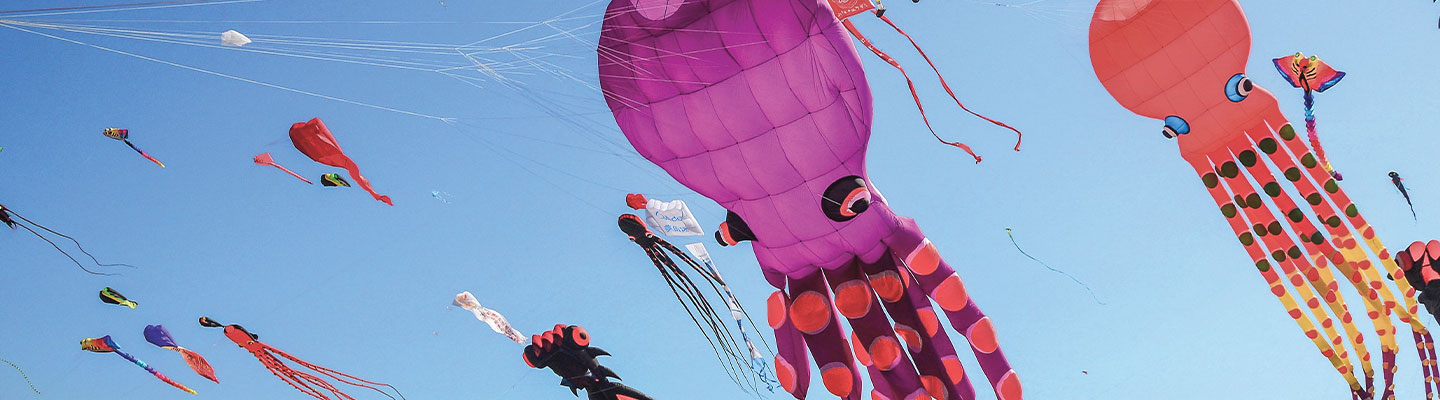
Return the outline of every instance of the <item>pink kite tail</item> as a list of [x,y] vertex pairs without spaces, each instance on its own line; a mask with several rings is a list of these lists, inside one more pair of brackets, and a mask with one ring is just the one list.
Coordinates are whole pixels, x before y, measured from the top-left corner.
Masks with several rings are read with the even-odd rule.
[[199,375],[216,383],[218,382],[213,369],[208,363],[203,356],[191,350],[181,347],[176,347],[173,349],[180,353],[189,367]]
[[896,60],[873,45],[868,38],[864,37],[853,24],[850,20],[847,19],[842,21],[843,26],[866,47],[883,60],[897,69],[906,80],[913,98],[922,116],[922,119],[934,137],[942,143],[960,148],[975,158],[977,164],[983,159],[974,153],[970,147],[960,142],[953,142],[947,141],[941,138],[936,134],[927,117],[917,93],[913,82],[900,64]]
[[990,123],[1009,129],[1017,134],[1017,143],[1014,148],[1015,151],[1019,151],[1023,135],[1019,130],[999,121],[987,117],[971,110],[958,100],[956,96],[933,62],[918,45],[911,36],[902,30],[887,17],[884,17],[882,14],[876,13],[879,18],[885,22],[910,41],[917,51],[927,62],[935,72],[942,86],[951,97],[956,101],[957,105],[967,112]]
[[292,171],[287,168],[277,164],[270,164],[270,165],[283,171],[309,184],[313,184],[313,182],[299,175]]

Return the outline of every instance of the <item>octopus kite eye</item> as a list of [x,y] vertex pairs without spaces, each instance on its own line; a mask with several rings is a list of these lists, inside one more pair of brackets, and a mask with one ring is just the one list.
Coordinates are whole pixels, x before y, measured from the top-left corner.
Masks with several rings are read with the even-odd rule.
[[1174,115],[1164,118],[1165,125],[1162,131],[1162,133],[1166,138],[1173,139],[1180,135],[1188,134],[1190,130],[1188,123],[1182,118]]
[[1250,93],[1254,88],[1252,81],[1241,72],[1232,76],[1227,83],[1225,89],[1227,98],[1233,102],[1239,102],[1247,98]]
[[863,178],[851,175],[840,179],[833,183],[826,189],[821,202],[822,211],[832,220],[838,222],[844,222],[854,218],[860,213],[866,211],[870,204],[870,193]]

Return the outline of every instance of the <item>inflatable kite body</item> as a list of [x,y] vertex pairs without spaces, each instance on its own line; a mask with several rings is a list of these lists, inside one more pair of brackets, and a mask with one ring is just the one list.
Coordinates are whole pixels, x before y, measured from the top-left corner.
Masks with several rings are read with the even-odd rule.
[[144,330],[144,335],[147,341],[156,346],[175,351],[180,354],[187,364],[195,372],[205,378],[217,383],[219,383],[212,368],[206,359],[198,353],[180,346],[175,341],[167,330],[161,325],[147,325]]
[[[331,400],[331,395],[338,399],[353,400],[353,398],[322,377],[327,377],[341,383],[372,390],[393,399],[390,395],[375,386],[387,386],[399,393],[392,385],[365,380],[348,374],[304,361],[258,340],[258,335],[252,334],[239,325],[223,325],[207,317],[201,317],[199,322],[202,326],[223,328],[224,333],[227,338],[253,355],[269,370],[276,376],[294,388],[306,394],[321,400]],[[321,375],[317,376],[288,366],[284,360],[288,360],[304,368]]]
[[316,162],[327,165],[346,169],[350,176],[361,188],[369,193],[377,200],[393,206],[390,197],[375,192],[367,178],[361,175],[357,165],[343,151],[335,138],[330,131],[318,117],[305,122],[294,123],[288,132],[294,146],[305,155]]
[[174,381],[157,371],[146,363],[120,350],[120,345],[119,347],[109,335],[98,338],[86,338],[81,341],[81,346],[83,350],[98,353],[114,353],[142,368],[160,380],[175,387],[193,395],[198,393],[182,384]]
[[137,147],[128,140],[129,134],[128,129],[114,128],[106,128],[102,133],[107,137],[124,142],[128,146],[145,158],[162,167],[165,168],[164,164]]
[[562,378],[561,384],[571,389],[572,393],[578,395],[578,390],[586,390],[588,400],[653,400],[652,398],[632,388],[609,379],[620,379],[613,371],[599,364],[597,357],[611,355],[600,348],[589,346],[590,338],[584,328],[577,326],[558,325],[551,331],[532,336],[532,343],[524,349],[523,357],[528,366],[539,369],[549,369]]
[[[845,399],[865,397],[855,360],[868,368],[876,398],[907,399],[925,395],[946,399],[974,398],[973,388],[936,313],[943,312],[968,342],[999,399],[1016,400],[1022,397],[1021,383],[1001,350],[993,324],[966,293],[960,278],[911,219],[896,215],[866,177],[864,160],[871,127],[872,98],[859,57],[848,35],[825,0],[612,0],[606,13],[598,50],[601,88],[619,126],[636,150],[684,185],[723,205],[730,212],[718,235],[725,245],[749,239],[766,279],[779,290],[769,300],[769,321],[776,333],[775,371],[782,386],[798,399],[808,392],[811,357],[818,364],[826,390]],[[835,311],[847,317],[854,334],[847,337]]]
[[[1091,61],[1098,79],[1120,104],[1136,114],[1165,121],[1162,133],[1177,140],[1180,156],[1192,166],[1272,291],[1311,341],[1348,383],[1355,397],[1370,398],[1374,393],[1370,354],[1337,285],[1331,266],[1351,282],[1361,295],[1379,340],[1386,388],[1380,398],[1391,398],[1397,346],[1392,314],[1403,324],[1409,324],[1423,363],[1427,394],[1437,372],[1425,348],[1434,348],[1429,333],[1413,316],[1417,311],[1412,286],[1403,280],[1395,280],[1405,302],[1398,305],[1378,268],[1391,268],[1393,276],[1401,275],[1376,233],[1280,111],[1275,96],[1252,82],[1245,74],[1251,39],[1245,16],[1236,0],[1102,0],[1097,6],[1089,31]],[[1271,165],[1302,198],[1301,206],[1271,171]],[[1357,360],[1364,374],[1364,385],[1354,376],[1353,361]],[[1379,258],[1373,263],[1363,246]]]
[[100,300],[105,303],[118,305],[127,307],[134,310],[138,305],[136,302],[130,300],[120,293],[109,287],[104,287],[99,293]]

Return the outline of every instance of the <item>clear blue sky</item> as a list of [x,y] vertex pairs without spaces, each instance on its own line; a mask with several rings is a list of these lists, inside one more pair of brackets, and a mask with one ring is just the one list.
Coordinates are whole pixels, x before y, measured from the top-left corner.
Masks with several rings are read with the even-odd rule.
[[[647,260],[615,227],[626,190],[688,200],[707,228],[722,222],[724,210],[678,185],[628,149],[594,89],[535,70],[517,77],[526,92],[487,83],[478,88],[438,74],[68,33],[61,36],[238,76],[357,101],[459,119],[457,125],[285,92],[0,28],[0,203],[81,240],[103,261],[137,264],[116,278],[86,275],[26,231],[1,233],[0,356],[21,365],[46,398],[188,398],[117,357],[82,352],[79,339],[110,334],[127,350],[210,399],[306,398],[269,374],[255,359],[194,319],[202,315],[246,326],[267,342],[306,360],[398,386],[409,399],[571,398],[552,373],[525,367],[518,347],[449,303],[452,295],[468,289],[529,335],[560,323],[586,325],[626,383],[661,399],[735,399],[747,397],[725,378],[705,343]],[[1024,152],[1009,152],[1013,137],[955,109],[908,43],[876,20],[860,17],[858,26],[911,70],[941,135],[969,143],[986,157],[983,165],[929,137],[898,74],[870,54],[862,54],[876,99],[869,171],[896,210],[917,220],[965,279],[971,295],[997,323],[1003,345],[1033,399],[1344,398],[1345,386],[1272,297],[1199,182],[1155,121],[1133,115],[1113,101],[1095,79],[1087,57],[1086,28],[1093,3],[1050,0],[1023,9],[963,1],[889,2],[891,17],[921,42],[968,105],[1025,131]],[[1315,0],[1302,7],[1286,2],[1247,2],[1255,40],[1249,69],[1252,79],[1276,92],[1292,121],[1301,119],[1300,93],[1284,85],[1268,59],[1300,51],[1321,56],[1350,75],[1317,99],[1321,136],[1349,194],[1391,247],[1440,236],[1440,172],[1434,159],[1437,100],[1437,7],[1422,1],[1382,2]],[[572,16],[598,18],[604,4],[570,0],[496,1],[268,1],[145,11],[28,17],[28,21],[146,20],[90,24],[154,31],[196,31],[461,44],[499,35],[516,26],[481,22],[540,20],[579,8]],[[311,179],[336,170],[307,161],[284,140],[289,123],[321,116],[379,191],[393,196],[396,207],[385,207],[358,190],[308,186],[249,159],[262,151]],[[710,246],[720,268],[758,319],[769,291],[748,248]],[[141,330],[156,323],[166,325],[181,344],[205,354],[221,379],[217,386],[189,372],[177,354],[145,344]],[[594,54],[588,43],[547,41],[558,65],[594,85]],[[1030,253],[1086,281],[1108,305],[1097,305],[1081,288],[1021,256],[1004,235],[1008,226]],[[163,170],[99,133],[105,127],[129,127],[134,143],[170,166]],[[1418,361],[1402,342],[1400,395],[1420,397]],[[455,21],[444,24],[161,23],[156,20],[233,21]],[[1385,175],[1392,169],[1406,177],[1420,218],[1416,223]],[[31,398],[18,374],[0,367],[0,398]],[[134,311],[98,302],[96,291],[111,286],[141,303]],[[6,10],[91,3],[14,0]],[[569,118],[545,117],[522,93],[562,110]],[[527,32],[490,43],[518,42],[541,35]],[[432,189],[451,193],[451,205],[431,199]],[[593,43],[595,28],[576,33]]]

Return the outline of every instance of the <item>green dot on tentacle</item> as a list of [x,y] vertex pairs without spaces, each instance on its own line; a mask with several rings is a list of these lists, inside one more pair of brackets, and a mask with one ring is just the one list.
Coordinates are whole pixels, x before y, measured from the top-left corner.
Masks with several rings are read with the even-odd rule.
[[1358,216],[1358,209],[1353,203],[1345,208],[1345,214],[1349,217],[1353,218]]
[[1286,179],[1292,182],[1298,182],[1302,177],[1300,170],[1297,168],[1292,167],[1284,171],[1284,175]]
[[1218,185],[1219,181],[1218,177],[1213,173],[1207,173],[1201,176],[1202,181],[1207,188],[1214,189]]
[[1275,221],[1270,223],[1267,227],[1269,233],[1273,235],[1277,235],[1283,232],[1283,226],[1277,221]]
[[1280,129],[1279,133],[1282,139],[1288,141],[1293,140],[1296,136],[1295,130],[1291,124],[1286,124]]
[[1262,224],[1255,224],[1252,228],[1253,232],[1262,237],[1266,236],[1268,232]]
[[1320,205],[1324,198],[1317,193],[1312,193],[1305,198],[1308,203],[1312,205]]
[[1227,218],[1233,218],[1237,215],[1237,210],[1233,204],[1226,204],[1220,207],[1223,215]]
[[1324,184],[1324,189],[1327,191],[1325,192],[1333,194],[1336,193],[1339,189],[1337,182],[1333,178]]
[[1247,167],[1250,167],[1254,166],[1257,160],[1257,156],[1252,150],[1246,150],[1239,153],[1237,157],[1242,164]]
[[1332,216],[1324,222],[1328,225],[1332,227],[1339,227],[1341,224],[1341,220],[1337,217],[1339,216]]
[[1309,236],[1304,234],[1300,234],[1299,237],[1300,241],[1306,243],[1310,243],[1310,238]]
[[1266,183],[1263,188],[1267,195],[1271,197],[1277,197],[1282,193],[1282,189],[1278,183],[1274,182]]
[[1268,272],[1270,269],[1270,263],[1266,260],[1258,260],[1256,264],[1257,269],[1262,272]]
[[1261,150],[1267,154],[1274,154],[1278,149],[1278,143],[1272,138],[1264,138],[1258,142],[1258,146]]
[[1251,208],[1259,209],[1263,206],[1263,202],[1257,193],[1252,193],[1245,198],[1246,205]]
[[1293,222],[1300,222],[1303,220],[1304,216],[1303,212],[1299,208],[1294,208],[1289,212],[1287,213],[1287,217]]
[[1245,232],[1238,236],[1238,238],[1243,245],[1248,246],[1252,245],[1254,242],[1254,237],[1250,232]]
[[1245,201],[1243,197],[1238,194],[1234,196],[1234,202],[1241,207],[1245,207]]
[[1324,243],[1324,237],[1319,231],[1315,232],[1311,238],[1311,242],[1317,244]]
[[1292,246],[1288,251],[1288,256],[1293,259],[1298,259],[1303,255],[1300,249],[1296,246]]
[[1271,253],[1272,258],[1279,262],[1283,262],[1286,260],[1286,256],[1284,252],[1279,250],[1276,250]]
[[1315,168],[1317,164],[1315,157],[1312,153],[1307,153],[1301,157],[1301,164],[1307,168]]
[[1228,178],[1235,178],[1238,174],[1238,166],[1232,161],[1228,161],[1221,165],[1219,172],[1221,176]]

